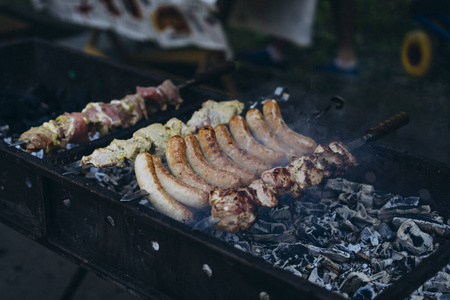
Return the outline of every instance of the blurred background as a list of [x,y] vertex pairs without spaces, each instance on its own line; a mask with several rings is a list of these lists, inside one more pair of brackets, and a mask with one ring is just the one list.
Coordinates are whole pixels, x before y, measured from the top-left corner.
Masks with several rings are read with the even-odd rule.
[[[387,1],[370,0],[353,2],[352,13],[341,15],[341,19],[351,22],[353,64],[344,65],[344,71],[335,69],[340,43],[339,26],[335,19],[333,1],[313,1],[313,10],[309,11],[309,21],[305,26],[300,15],[286,17],[287,21],[307,29],[305,40],[293,42],[287,38],[245,26],[251,19],[248,13],[256,1],[248,1],[246,8],[239,8],[239,1],[207,1],[209,17],[219,20],[213,33],[217,39],[211,44],[208,39],[192,39],[179,46],[162,35],[155,40],[147,39],[155,33],[140,31],[135,23],[125,21],[126,31],[119,31],[103,25],[95,26],[82,21],[64,20],[46,6],[58,1],[4,1],[0,2],[0,46],[4,47],[27,38],[41,38],[62,46],[72,48],[172,78],[184,80],[191,78],[194,73],[229,59],[235,60],[237,69],[230,75],[203,86],[239,99],[251,100],[270,94],[279,86],[287,87],[291,97],[300,100],[306,115],[329,105],[331,96],[338,95],[346,101],[343,110],[331,110],[324,118],[324,123],[357,136],[363,134],[364,130],[400,111],[407,111],[411,122],[397,134],[385,138],[379,143],[422,157],[446,164],[450,164],[450,39],[449,4],[445,1],[413,1],[409,0]],[[1,299],[60,299],[78,267],[0,224],[0,291]],[[72,296],[72,299],[134,299],[132,295],[94,275],[89,274]],[[67,1],[77,3],[86,9],[92,1]],[[285,18],[283,14],[273,10],[278,20]],[[201,1],[192,1],[193,8],[198,8]]]

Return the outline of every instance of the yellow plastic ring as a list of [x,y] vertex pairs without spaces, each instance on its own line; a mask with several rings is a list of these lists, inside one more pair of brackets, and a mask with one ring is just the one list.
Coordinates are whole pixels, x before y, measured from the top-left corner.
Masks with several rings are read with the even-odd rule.
[[426,33],[421,30],[416,30],[408,33],[405,37],[402,44],[401,55],[402,63],[405,70],[409,75],[420,77],[426,75],[430,68],[432,59],[432,45],[431,41],[429,37]]

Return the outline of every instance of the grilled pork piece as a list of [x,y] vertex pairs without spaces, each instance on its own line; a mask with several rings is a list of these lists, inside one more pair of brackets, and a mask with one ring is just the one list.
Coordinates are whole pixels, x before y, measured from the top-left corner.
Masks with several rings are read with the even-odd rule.
[[278,202],[275,196],[279,196],[288,194],[294,197],[300,197],[303,195],[305,188],[320,184],[324,177],[337,176],[342,174],[351,167],[357,165],[356,160],[341,142],[334,142],[327,145],[319,145],[313,154],[292,159],[289,165],[285,167],[277,167],[262,173],[261,179],[255,181],[248,187],[235,190],[231,189],[216,189],[210,196],[210,203],[212,207],[211,215],[220,221],[214,226],[219,230],[230,232],[249,229],[256,220],[256,207],[261,206],[272,207],[276,206]]
[[[81,113],[66,113],[53,120],[49,121],[38,127],[33,127],[21,135],[19,141],[25,141],[24,145],[27,152],[34,152],[43,149],[47,154],[53,150],[64,148],[69,143],[80,144],[88,142],[98,132],[100,136],[106,134],[112,129],[119,127],[126,128],[135,124],[143,118],[147,119],[149,113],[153,113],[159,110],[166,110],[167,103],[178,106],[182,102],[177,89],[170,80],[167,80],[158,87],[151,87],[147,88],[137,87],[137,93],[133,95],[128,95],[124,98],[120,100],[113,100],[109,103],[97,102],[88,103]],[[150,90],[161,91],[152,93],[151,94]]]
[[250,228],[257,219],[256,214],[257,205],[254,202],[255,192],[252,188],[226,189],[216,188],[210,193],[211,216],[219,220],[220,221],[214,225],[216,229],[233,233]]
[[244,108],[244,103],[240,102],[237,100],[217,102],[212,100],[208,100],[202,104],[202,108],[194,113],[192,117],[187,123],[188,126],[195,126],[197,130],[204,126],[208,125],[212,127],[221,124],[228,124],[233,116],[241,114]]
[[105,148],[97,148],[91,155],[82,157],[81,162],[81,166],[90,163],[99,168],[124,167],[127,160],[134,161],[137,155],[142,152],[151,152],[164,159],[168,140],[175,135],[184,135],[192,132],[193,128],[190,128],[181,121],[175,118],[171,118],[165,125],[158,123],[152,124],[135,132],[132,138],[125,140],[119,140],[115,139]]

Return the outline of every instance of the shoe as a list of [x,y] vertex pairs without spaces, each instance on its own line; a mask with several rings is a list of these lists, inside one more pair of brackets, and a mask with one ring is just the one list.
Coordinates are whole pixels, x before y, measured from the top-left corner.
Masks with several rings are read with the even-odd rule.
[[327,73],[338,75],[342,75],[357,76],[359,73],[359,69],[357,65],[356,64],[353,66],[346,68],[338,66],[335,61],[333,61],[329,63],[324,65],[318,65],[313,68],[313,71]]
[[284,69],[287,67],[287,63],[285,59],[274,59],[268,49],[262,49],[263,50],[237,52],[236,56],[237,60],[248,62],[256,65],[275,68]]

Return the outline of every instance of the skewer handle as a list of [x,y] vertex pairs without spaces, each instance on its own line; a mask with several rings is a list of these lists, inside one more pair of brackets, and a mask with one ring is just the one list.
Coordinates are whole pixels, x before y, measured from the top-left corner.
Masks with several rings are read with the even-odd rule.
[[232,72],[235,70],[235,62],[231,61],[228,61],[213,67],[209,69],[204,72],[198,73],[193,76],[193,79],[188,80],[187,82],[178,86],[178,89],[183,89],[193,85],[198,85],[203,83],[213,78],[217,78]]
[[366,131],[366,136],[368,136],[367,140],[375,140],[385,136],[390,133],[405,125],[409,122],[409,115],[405,112],[399,112],[388,119],[371,128]]

